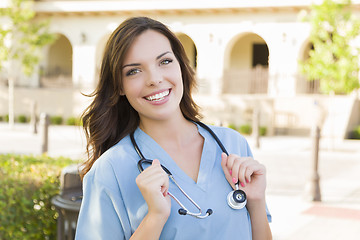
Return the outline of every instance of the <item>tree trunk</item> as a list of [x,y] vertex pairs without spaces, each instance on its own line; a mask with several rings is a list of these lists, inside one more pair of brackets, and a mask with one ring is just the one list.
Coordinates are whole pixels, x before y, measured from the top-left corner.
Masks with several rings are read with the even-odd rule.
[[14,121],[15,123],[14,112],[14,78],[10,76],[8,80],[8,100],[9,110],[8,108],[9,116],[9,127],[10,129],[14,129]]

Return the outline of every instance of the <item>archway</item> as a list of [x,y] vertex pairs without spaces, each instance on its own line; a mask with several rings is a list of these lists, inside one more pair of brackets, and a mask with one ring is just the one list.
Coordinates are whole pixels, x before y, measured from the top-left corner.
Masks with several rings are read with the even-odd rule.
[[223,92],[233,94],[260,94],[267,93],[268,85],[268,68],[269,50],[267,45],[263,38],[256,34],[252,33],[244,33],[235,37],[229,45],[226,58],[224,73]]
[[182,33],[178,33],[177,36],[181,42],[185,50],[185,52],[189,60],[192,67],[196,70],[197,64],[197,50],[195,45],[193,41],[188,35]]
[[61,87],[72,86],[72,47],[70,42],[67,37],[61,34],[58,34],[58,39],[48,48],[46,60],[47,60],[42,71],[42,75],[40,83],[42,87]]

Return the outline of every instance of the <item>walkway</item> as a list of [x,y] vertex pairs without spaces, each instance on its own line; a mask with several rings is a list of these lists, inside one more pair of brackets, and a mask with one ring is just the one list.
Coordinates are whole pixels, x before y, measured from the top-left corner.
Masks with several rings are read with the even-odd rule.
[[[321,139],[321,149],[319,157],[319,172],[321,179],[321,187],[322,201],[317,203],[307,201],[305,191],[311,171],[311,139],[302,137],[275,136],[277,137],[266,137],[261,139],[261,145],[259,149],[253,148],[253,153],[256,159],[266,165],[268,177],[267,202],[273,218],[271,225],[273,235],[275,240],[326,240],[340,240],[344,239],[351,240],[360,239],[360,141],[352,140],[344,140],[338,141],[326,139]],[[51,126],[49,130],[49,156],[64,156],[79,159],[84,158],[85,140],[81,130],[77,127],[65,126]],[[40,134],[35,135],[30,132],[28,125],[16,124],[14,130],[10,130],[6,124],[0,122],[0,153],[35,154],[40,154]],[[253,146],[253,140],[248,136],[249,143]]]

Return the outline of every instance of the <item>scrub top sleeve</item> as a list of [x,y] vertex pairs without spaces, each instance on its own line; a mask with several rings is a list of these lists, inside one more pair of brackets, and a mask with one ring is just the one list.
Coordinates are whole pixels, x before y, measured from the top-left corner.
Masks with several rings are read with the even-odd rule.
[[124,206],[120,196],[113,197],[120,192],[109,188],[102,183],[98,181],[94,178],[94,174],[89,172],[85,176],[83,183],[83,190],[84,194],[79,215],[76,232],[75,240],[92,240],[105,239],[109,240],[114,239],[125,239],[124,231],[120,219],[119,214],[125,214],[125,208],[119,209],[119,205]]

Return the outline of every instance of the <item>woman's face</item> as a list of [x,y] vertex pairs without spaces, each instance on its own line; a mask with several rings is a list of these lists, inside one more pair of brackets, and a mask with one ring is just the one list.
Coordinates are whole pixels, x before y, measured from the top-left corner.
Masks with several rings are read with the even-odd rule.
[[183,87],[181,69],[179,63],[172,50],[169,40],[165,36],[158,32],[153,30],[146,30],[135,39],[128,51],[123,64],[122,68],[123,90],[122,94],[126,95],[129,102],[132,106],[139,114],[141,122],[151,120],[166,120],[172,117],[178,117],[181,112],[179,104],[182,98],[183,91]]

